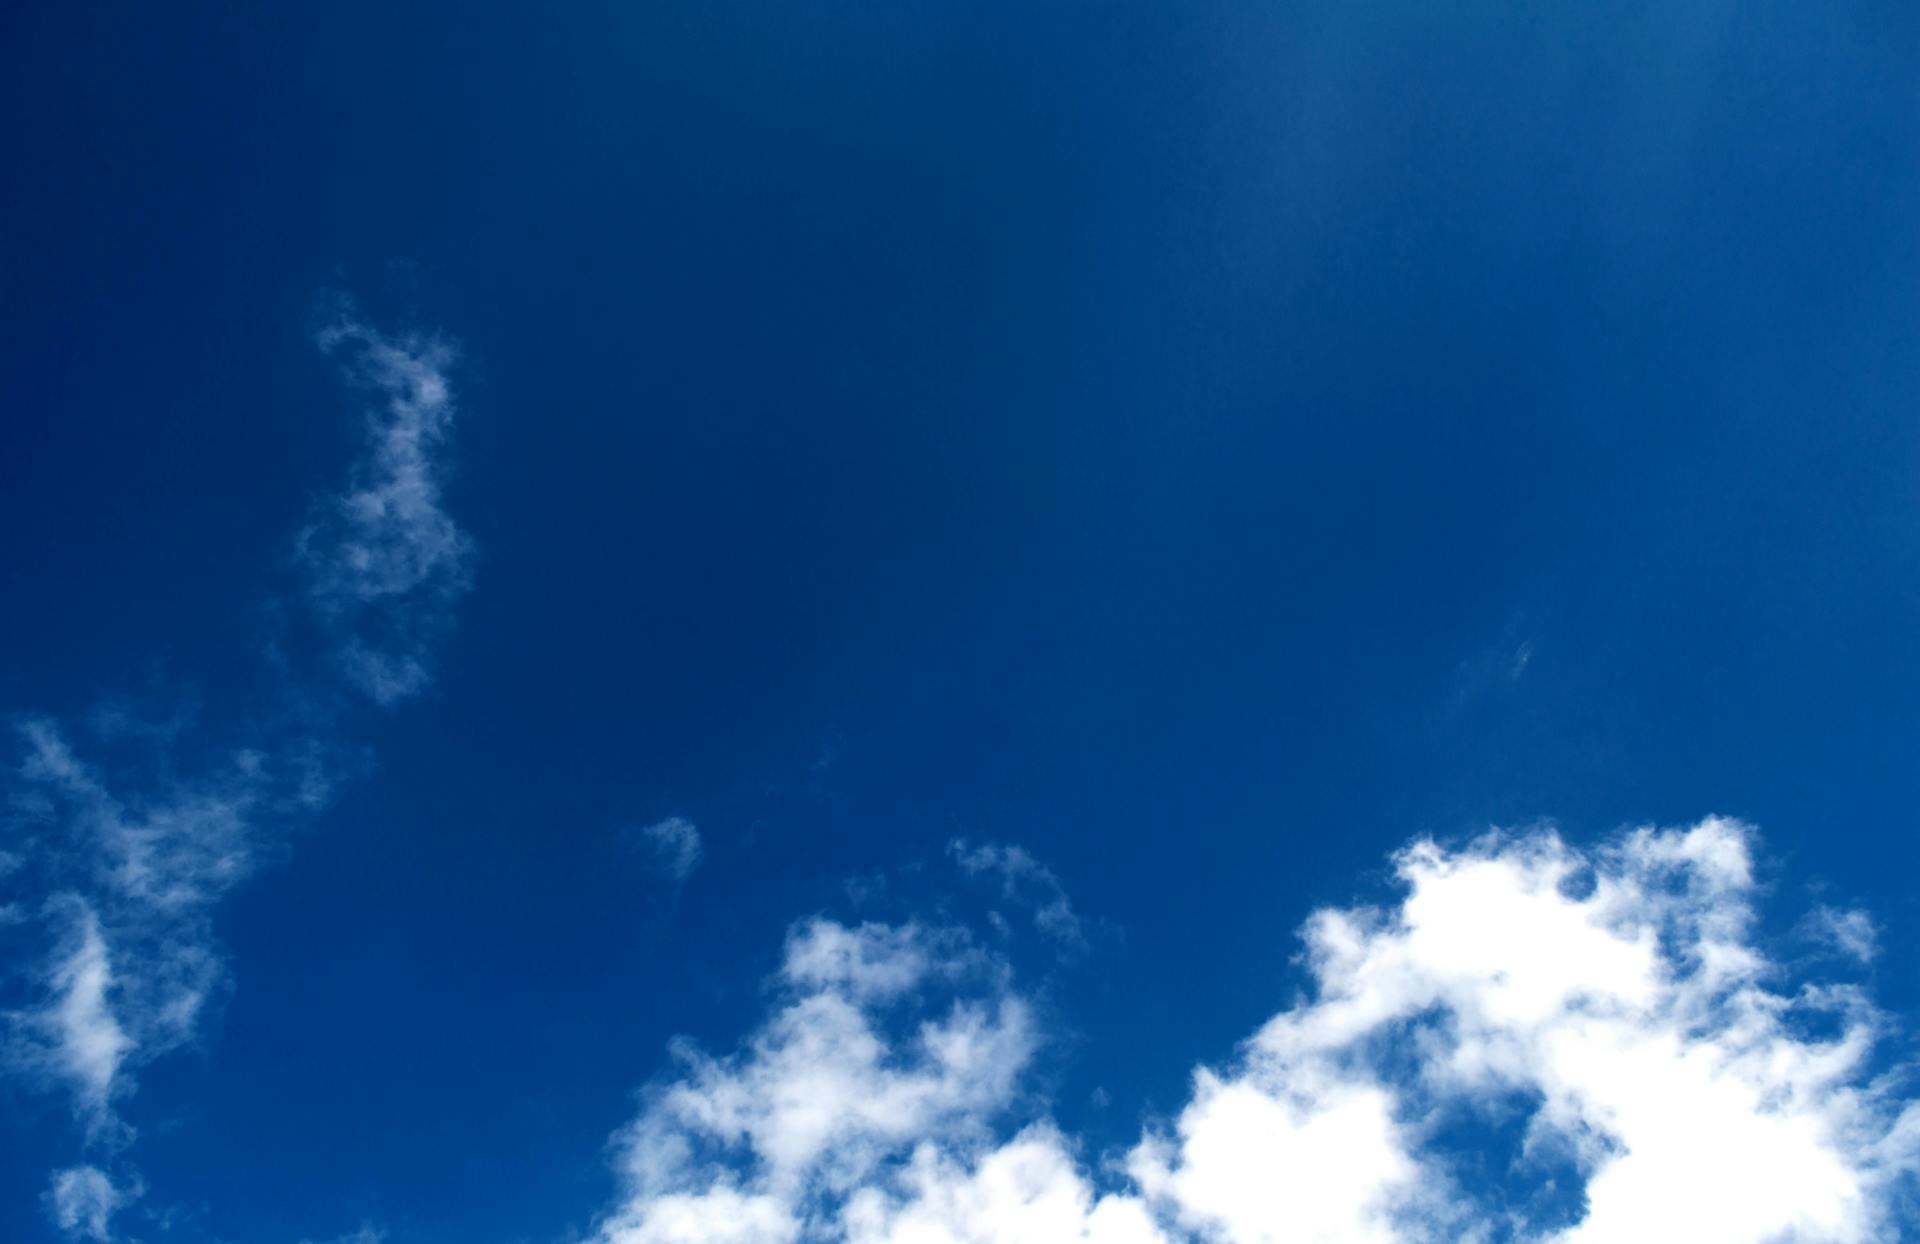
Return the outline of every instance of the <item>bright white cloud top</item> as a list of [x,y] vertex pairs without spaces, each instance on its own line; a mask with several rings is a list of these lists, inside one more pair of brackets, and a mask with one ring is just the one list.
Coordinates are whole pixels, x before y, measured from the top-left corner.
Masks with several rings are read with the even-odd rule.
[[[1394,908],[1320,911],[1304,930],[1315,995],[1268,1021],[1229,1067],[1196,1071],[1192,1097],[1177,1118],[1101,1164],[1042,1116],[1019,1119],[1025,1073],[1042,1038],[1006,967],[963,932],[926,926],[804,922],[790,935],[773,1015],[727,1058],[678,1048],[678,1076],[656,1087],[620,1140],[626,1193],[598,1228],[602,1244],[1060,1244],[1556,1240],[1568,1244],[1683,1240],[1705,1244],[1892,1239],[1892,1203],[1920,1153],[1920,1109],[1903,1097],[1904,1069],[1874,1063],[1886,1022],[1857,988],[1796,982],[1756,944],[1750,830],[1712,818],[1686,830],[1643,831],[1585,853],[1544,832],[1492,837],[1457,851],[1417,843],[1396,858],[1405,897]],[[1495,1156],[1460,1145],[1461,1128],[1506,1126],[1518,1138]]]

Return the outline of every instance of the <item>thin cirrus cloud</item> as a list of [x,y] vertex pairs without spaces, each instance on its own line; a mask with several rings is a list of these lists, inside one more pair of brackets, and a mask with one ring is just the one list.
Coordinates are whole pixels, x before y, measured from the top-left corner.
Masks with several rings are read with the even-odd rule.
[[55,1224],[70,1235],[105,1244],[112,1238],[110,1228],[113,1215],[129,1198],[127,1190],[116,1187],[106,1173],[93,1166],[81,1166],[56,1172],[47,1194],[48,1211]]
[[967,876],[997,881],[1002,900],[1029,908],[1036,928],[1064,949],[1084,949],[1088,941],[1087,933],[1056,874],[1024,848],[1017,845],[969,842],[965,839],[955,839],[949,843],[949,854]]
[[[223,995],[227,971],[212,925],[217,903],[276,849],[286,829],[324,804],[335,781],[350,771],[329,713],[312,712],[320,685],[284,685],[258,719],[296,724],[258,728],[238,746],[187,753],[176,726],[132,730],[113,713],[74,726],[41,717],[17,721],[18,757],[6,792],[5,823],[19,845],[0,866],[0,910],[37,959],[18,974],[27,989],[6,1001],[0,1068],[31,1086],[65,1091],[91,1162],[55,1172],[46,1197],[50,1217],[72,1235],[106,1241],[112,1218],[138,1196],[139,1181],[121,1156],[136,1134],[121,1113],[139,1067],[195,1041]],[[470,577],[471,542],[441,507],[445,443],[456,414],[450,375],[458,350],[439,334],[386,333],[364,318],[350,299],[328,298],[313,341],[360,399],[362,446],[345,487],[320,501],[294,541],[306,585],[285,605],[305,605],[337,679],[383,708],[422,693],[431,681],[433,652]]]
[[108,1000],[115,982],[100,924],[93,908],[74,898],[66,929],[66,944],[56,951],[48,972],[48,987],[56,1001],[40,1017],[50,1061],[74,1089],[79,1110],[90,1127],[100,1127],[109,1118],[110,1100],[123,1061],[135,1043],[116,1018]]
[[431,682],[433,652],[448,623],[450,606],[470,585],[473,542],[443,509],[444,445],[456,415],[449,375],[459,353],[454,343],[440,334],[388,334],[367,323],[350,300],[335,298],[314,338],[320,350],[339,363],[344,381],[371,398],[364,410],[365,447],[344,491],[329,498],[296,539],[299,560],[308,572],[309,599],[334,631],[339,668],[352,685],[378,704],[391,705],[415,696]]
[[694,823],[682,817],[673,816],[652,823],[636,831],[653,858],[654,864],[675,886],[683,885],[697,868],[703,856],[702,838]]
[[1822,905],[1811,912],[1802,923],[1806,932],[1834,952],[1862,963],[1871,962],[1878,954],[1878,934],[1870,914],[1860,910],[1844,910]]
[[84,762],[58,724],[43,719],[24,722],[11,802],[14,821],[33,837],[29,863],[10,878],[52,941],[38,974],[44,1002],[11,1013],[9,1062],[14,1070],[68,1087],[76,1114],[90,1140],[107,1143],[131,1138],[115,1110],[132,1069],[191,1042],[225,979],[210,920],[217,901],[252,872],[271,826],[306,809],[304,767],[248,748],[228,752],[191,780],[167,774],[166,756],[143,753],[124,767]]
[[1197,1069],[1186,1107],[1101,1166],[1045,1116],[1020,1112],[1031,1062],[1044,1037],[1004,963],[963,932],[920,924],[845,926],[816,917],[791,933],[771,1014],[731,1055],[675,1047],[677,1072],[652,1088],[638,1117],[616,1137],[624,1193],[597,1226],[599,1244],[1060,1244],[1241,1244],[1535,1240],[1585,1244],[1683,1239],[1700,1244],[1888,1240],[1899,1230],[1900,1189],[1920,1155],[1920,1109],[1873,1059],[1886,1021],[1857,987],[1790,979],[1756,941],[1750,829],[1712,818],[1685,830],[1642,830],[1583,853],[1545,831],[1490,838],[1455,851],[1417,842],[1395,858],[1403,896],[1391,909],[1322,910],[1304,928],[1314,998],[1275,1015],[1225,1067]]

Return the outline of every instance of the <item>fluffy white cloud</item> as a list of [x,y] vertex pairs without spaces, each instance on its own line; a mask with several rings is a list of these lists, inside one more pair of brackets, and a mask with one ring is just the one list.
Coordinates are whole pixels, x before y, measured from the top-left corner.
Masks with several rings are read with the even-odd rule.
[[[1134,1157],[1135,1176],[1180,1223],[1236,1241],[1461,1239],[1463,1233],[1596,1244],[1663,1238],[1740,1244],[1779,1240],[1865,1241],[1884,1237],[1887,1184],[1912,1160],[1895,1102],[1864,1076],[1879,1021],[1857,992],[1829,987],[1777,992],[1777,972],[1753,945],[1748,829],[1716,818],[1685,831],[1641,831],[1590,857],[1546,834],[1492,839],[1454,854],[1418,843],[1396,861],[1408,895],[1395,911],[1320,912],[1306,930],[1317,1000],[1275,1017],[1249,1043],[1243,1065],[1225,1078],[1204,1073],[1172,1136],[1152,1139]],[[1449,1111],[1485,1110],[1517,1096],[1535,1102],[1518,1167],[1546,1152],[1569,1154],[1584,1185],[1584,1209],[1568,1224],[1501,1210],[1501,1197],[1460,1177],[1435,1125]],[[1827,1037],[1801,1036],[1814,1012],[1834,1026]]]
[[441,450],[456,415],[449,375],[458,351],[447,337],[414,333],[389,334],[368,323],[349,299],[336,298],[315,336],[320,350],[338,359],[349,385],[372,396],[364,413],[367,442],[346,490],[331,498],[298,539],[300,558],[308,570],[310,597],[336,632],[340,666],[347,679],[377,704],[389,705],[419,694],[431,682],[433,645],[448,624],[448,605],[469,586],[472,542],[441,506],[441,493],[446,470]]
[[82,1166],[56,1172],[46,1196],[47,1209],[56,1226],[70,1235],[106,1244],[111,1238],[111,1219],[127,1199],[126,1193],[116,1187],[104,1172],[92,1166]]
[[[1118,1173],[1098,1179],[1074,1144],[1042,1116],[1019,1125],[1020,1080],[1040,1035],[1002,966],[951,930],[807,921],[789,939],[778,1010],[735,1056],[719,1060],[681,1049],[679,1076],[656,1088],[622,1140],[626,1195],[599,1230],[603,1244],[842,1241],[848,1244],[1025,1244],[1029,1242],[1269,1244],[1525,1240],[1577,1244],[1683,1239],[1691,1244],[1858,1243],[1896,1238],[1899,1180],[1911,1179],[1920,1150],[1920,1111],[1869,1060],[1885,1022],[1856,989],[1792,983],[1755,943],[1749,829],[1715,818],[1687,830],[1636,832],[1599,851],[1579,852],[1549,833],[1497,836],[1454,851],[1419,842],[1395,859],[1404,896],[1394,907],[1320,911],[1305,926],[1313,995],[1264,1024],[1227,1068],[1198,1070],[1186,1108],[1138,1142]],[[1504,1148],[1484,1138],[1517,1119],[1517,1139]]]
[[1834,951],[1863,963],[1872,961],[1878,953],[1878,934],[1870,914],[1860,910],[1842,910],[1822,905],[1811,912],[1803,923],[1804,930],[1816,940]]

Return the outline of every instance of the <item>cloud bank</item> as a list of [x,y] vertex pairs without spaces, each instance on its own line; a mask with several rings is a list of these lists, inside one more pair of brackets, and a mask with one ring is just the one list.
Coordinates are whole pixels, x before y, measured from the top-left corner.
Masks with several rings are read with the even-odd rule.
[[134,1068],[191,1042],[225,982],[211,920],[217,901],[249,875],[281,824],[309,806],[304,764],[246,748],[223,753],[191,778],[173,772],[163,744],[116,766],[83,761],[60,724],[37,718],[18,725],[20,756],[9,787],[9,820],[29,847],[6,883],[48,948],[39,967],[29,973],[41,997],[7,1012],[7,1067],[36,1081],[64,1085],[88,1140],[112,1146],[131,1137],[114,1110]]
[[1416,842],[1394,860],[1403,896],[1393,907],[1319,911],[1303,930],[1313,996],[1273,1016],[1227,1065],[1196,1070],[1189,1102],[1123,1154],[1088,1155],[1024,1097],[1023,1080],[1043,1036],[1004,964],[963,932],[924,926],[803,922],[790,936],[768,1020],[726,1057],[676,1047],[677,1072],[651,1089],[641,1113],[617,1138],[624,1193],[596,1228],[600,1244],[1106,1244],[1507,1241],[1607,1244],[1681,1238],[1697,1244],[1892,1240],[1920,1148],[1920,1117],[1901,1068],[1876,1070],[1875,1051],[1889,1024],[1857,988],[1795,981],[1756,942],[1750,830],[1712,818],[1685,830],[1640,830],[1603,849],[1578,851],[1547,832],[1497,836],[1457,850]]

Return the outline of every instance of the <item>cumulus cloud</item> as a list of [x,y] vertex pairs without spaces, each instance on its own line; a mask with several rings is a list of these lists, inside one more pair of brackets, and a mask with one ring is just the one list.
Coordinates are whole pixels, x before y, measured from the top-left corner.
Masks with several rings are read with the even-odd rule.
[[691,821],[675,816],[658,821],[643,828],[638,832],[653,854],[658,867],[676,886],[684,883],[699,864],[703,851],[700,833]]
[[68,1235],[105,1244],[111,1239],[111,1219],[128,1198],[100,1168],[81,1166],[56,1172],[46,1195],[47,1210],[56,1226]]
[[642,1114],[617,1138],[626,1199],[600,1226],[599,1238],[614,1244],[665,1244],[670,1241],[783,1241],[801,1239],[820,1201],[840,1203],[931,1136],[982,1137],[991,1118],[1011,1101],[1018,1075],[1035,1049],[1029,1007],[1007,989],[1004,975],[957,933],[912,925],[845,925],[816,919],[792,931],[777,983],[778,1007],[737,1053],[717,1058],[684,1043],[674,1049],[679,1074],[651,1091]]
[[348,681],[377,704],[390,705],[419,694],[431,682],[433,649],[449,623],[449,605],[469,587],[473,543],[441,506],[445,468],[443,448],[456,414],[450,375],[458,350],[450,340],[437,334],[387,333],[365,320],[351,299],[332,299],[314,339],[321,350],[338,361],[348,385],[369,397],[363,413],[367,441],[346,489],[330,498],[298,538],[299,557],[307,571],[309,596],[335,633],[340,667]]
[[[1420,843],[1397,859],[1408,895],[1395,911],[1320,912],[1306,930],[1318,1000],[1275,1017],[1250,1042],[1243,1065],[1225,1076],[1204,1071],[1171,1136],[1147,1141],[1133,1158],[1134,1177],[1182,1224],[1235,1239],[1451,1239],[1468,1229],[1496,1235],[1488,1192],[1458,1178],[1435,1134],[1448,1111],[1484,1110],[1518,1095],[1533,1103],[1526,1141],[1533,1154],[1567,1153],[1585,1185],[1577,1222],[1505,1221],[1502,1232],[1588,1244],[1655,1238],[1726,1241],[1875,1239],[1887,1184],[1898,1173],[1879,1144],[1896,1130],[1892,1106],[1862,1078],[1878,1022],[1859,994],[1834,990],[1773,991],[1769,964],[1749,941],[1751,876],[1746,829],[1712,819],[1686,832],[1640,832],[1591,859],[1548,836],[1497,840],[1454,854]],[[1801,1037],[1796,1012],[1820,1012],[1838,1026],[1829,1039]]]
[[1031,909],[1035,928],[1066,948],[1084,948],[1088,939],[1085,930],[1056,874],[1021,846],[986,843],[976,844],[957,838],[949,843],[949,854],[966,874],[997,881],[1003,900]]
[[1755,940],[1750,830],[1712,818],[1685,830],[1640,830],[1596,851],[1578,851],[1548,832],[1497,836],[1453,851],[1422,841],[1395,857],[1402,898],[1390,907],[1319,911],[1304,928],[1311,997],[1273,1017],[1226,1065],[1196,1071],[1190,1101],[1105,1171],[1040,1112],[1024,1112],[1023,1077],[1041,1035],[1003,965],[952,930],[807,921],[790,936],[775,1013],[735,1054],[719,1060],[687,1049],[620,1140],[626,1194],[598,1229],[605,1244],[844,1241],[854,1244],[1039,1244],[1045,1242],[1260,1244],[1522,1240],[1577,1244],[1674,1239],[1711,1244],[1892,1240],[1920,1147],[1920,1109],[1872,1055],[1887,1023],[1857,989],[1792,982]]

